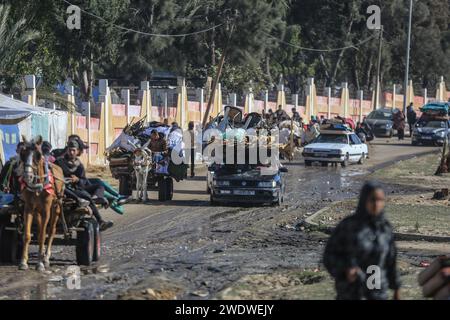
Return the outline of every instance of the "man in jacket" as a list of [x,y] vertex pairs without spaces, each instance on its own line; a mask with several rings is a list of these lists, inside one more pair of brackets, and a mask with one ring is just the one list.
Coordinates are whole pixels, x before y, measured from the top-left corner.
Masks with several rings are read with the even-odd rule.
[[108,201],[104,198],[104,187],[96,184],[92,184],[86,177],[85,169],[78,157],[80,146],[76,140],[70,140],[67,145],[66,151],[63,156],[58,158],[55,162],[56,165],[60,166],[64,173],[64,177],[70,180],[70,184],[67,185],[68,196],[71,197],[76,196],[85,200],[89,201],[89,205],[102,231],[103,231],[113,226],[113,222],[103,220],[96,206],[96,202],[104,205],[108,205]]
[[407,108],[407,120],[409,128],[410,136],[410,137],[412,136],[413,128],[413,127],[417,120],[417,115],[414,109],[413,103],[411,103]]

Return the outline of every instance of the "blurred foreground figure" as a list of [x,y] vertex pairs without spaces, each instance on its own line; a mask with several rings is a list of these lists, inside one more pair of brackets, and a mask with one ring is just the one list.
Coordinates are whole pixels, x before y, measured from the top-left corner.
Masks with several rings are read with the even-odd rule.
[[385,194],[380,185],[368,181],[362,188],[356,212],[339,223],[327,243],[324,255],[324,265],[335,279],[336,290],[338,300],[379,300],[388,299],[387,288],[394,290],[394,299],[399,299],[399,291],[400,285],[399,278],[396,268],[396,248],[393,236],[392,227],[385,217],[384,213],[385,201]]

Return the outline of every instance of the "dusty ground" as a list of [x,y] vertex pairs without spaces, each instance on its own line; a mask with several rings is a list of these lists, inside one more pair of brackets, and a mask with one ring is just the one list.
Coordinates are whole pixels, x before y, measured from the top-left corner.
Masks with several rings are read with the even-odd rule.
[[[370,158],[364,166],[355,165],[345,169],[315,167],[306,169],[300,159],[288,164],[286,203],[281,208],[267,207],[210,207],[203,176],[175,184],[176,191],[173,201],[162,204],[155,200],[147,205],[128,205],[124,217],[109,211],[103,215],[115,221],[115,226],[103,234],[104,256],[100,264],[83,270],[80,290],[67,290],[63,275],[67,267],[74,263],[74,248],[56,247],[52,269],[43,275],[33,271],[19,272],[15,266],[0,266],[0,298],[9,299],[207,299],[215,298],[302,299],[332,299],[334,295],[332,282],[321,266],[321,255],[327,236],[323,233],[302,231],[301,222],[306,216],[337,201],[355,198],[364,179],[374,170],[419,153],[426,153],[437,149],[422,147],[411,147],[407,142],[399,144],[394,140],[383,139],[372,144]],[[432,246],[427,243],[401,243],[400,255],[406,298],[421,298],[415,280],[421,261],[430,260],[435,256],[450,251],[448,246]],[[385,187],[390,194],[413,194],[419,192],[431,192],[433,188],[387,182]],[[106,173],[100,170],[95,173],[104,178]],[[156,194],[151,193],[151,199],[156,199]],[[33,254],[31,263],[37,258]]]

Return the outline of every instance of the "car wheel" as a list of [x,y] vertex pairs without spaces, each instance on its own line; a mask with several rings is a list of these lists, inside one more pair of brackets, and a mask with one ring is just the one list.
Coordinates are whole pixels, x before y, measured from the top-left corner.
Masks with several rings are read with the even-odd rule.
[[417,141],[413,141],[411,142],[412,146],[418,146],[418,142]]
[[362,153],[361,156],[360,161],[359,159],[358,164],[362,165],[363,164],[364,164],[365,157],[365,153]]
[[213,199],[213,196],[211,192],[210,194],[210,205],[214,206],[218,205],[218,202]]
[[328,167],[328,162],[322,162],[321,165],[323,167]]
[[343,167],[347,167],[349,163],[349,154],[347,153],[344,161],[342,163],[341,161],[341,166]]
[[312,162],[308,160],[305,160],[305,166],[307,167],[311,167],[312,166]]

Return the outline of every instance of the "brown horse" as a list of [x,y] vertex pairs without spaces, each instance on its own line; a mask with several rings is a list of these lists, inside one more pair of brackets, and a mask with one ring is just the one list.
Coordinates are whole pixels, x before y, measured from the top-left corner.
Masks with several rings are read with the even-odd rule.
[[[64,177],[61,168],[53,164],[49,164],[41,150],[41,146],[43,141],[40,135],[37,139],[29,142],[23,137],[24,145],[20,153],[20,165],[21,177],[19,178],[22,186],[21,197],[24,202],[24,238],[22,258],[19,267],[20,270],[28,270],[28,252],[31,239],[31,231],[33,222],[33,218],[36,218],[38,236],[39,254],[38,263],[36,267],[37,271],[43,271],[50,266],[50,260],[52,243],[56,233],[56,228],[59,216],[62,212],[62,198],[64,191]],[[50,227],[47,248],[45,252],[45,242],[47,234],[47,227],[50,222]]]

